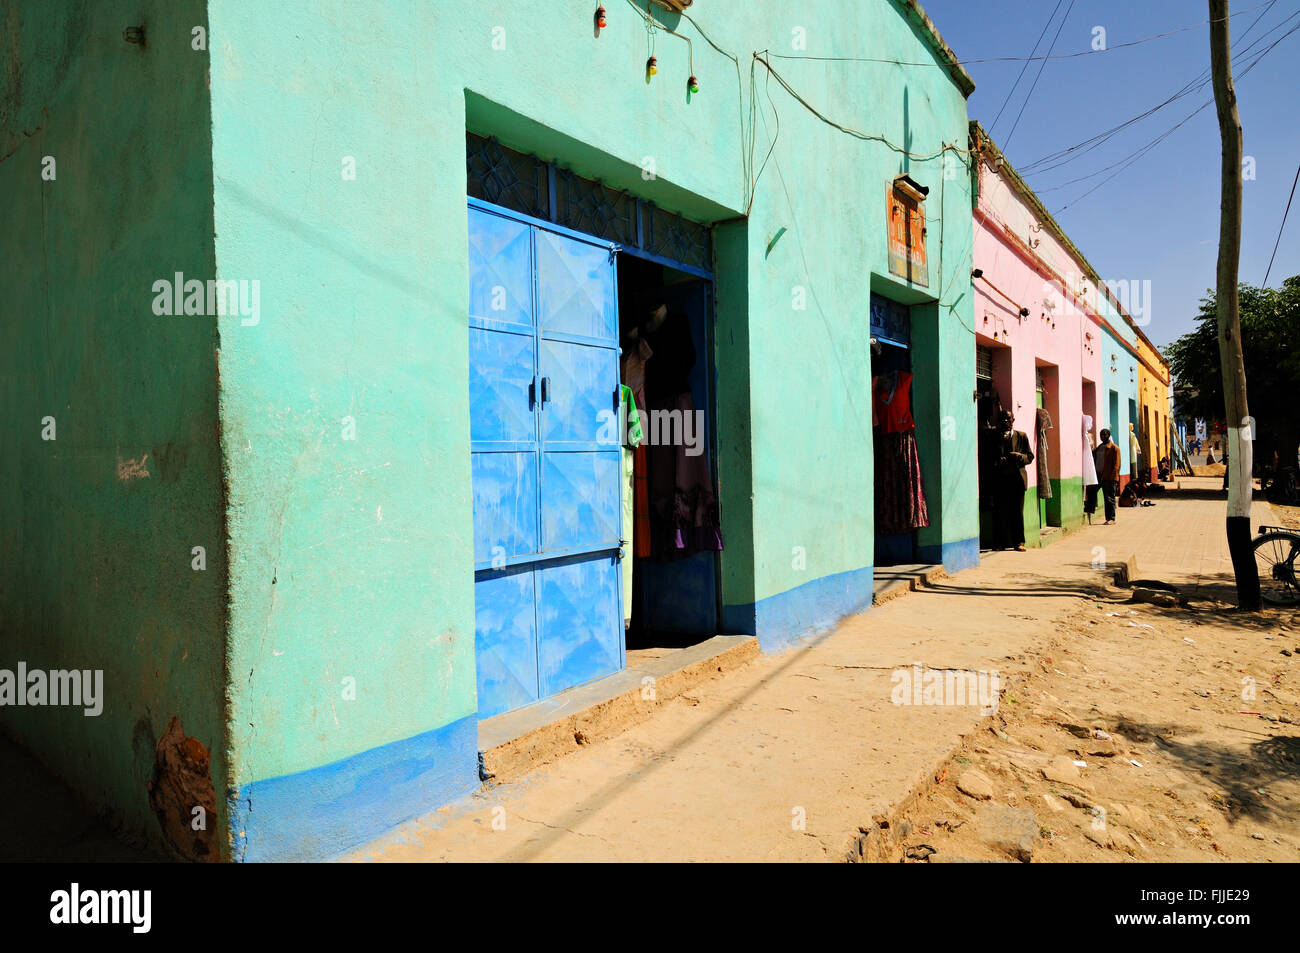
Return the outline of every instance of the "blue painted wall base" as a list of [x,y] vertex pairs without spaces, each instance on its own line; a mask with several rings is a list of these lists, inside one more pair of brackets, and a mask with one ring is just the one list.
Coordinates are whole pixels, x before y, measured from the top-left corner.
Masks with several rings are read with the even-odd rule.
[[755,635],[763,652],[778,652],[811,635],[827,631],[845,617],[865,610],[870,607],[873,595],[873,567],[869,566],[817,579],[752,604],[725,606],[722,611],[727,632]]
[[918,555],[921,562],[943,566],[946,571],[955,572],[975,567],[979,564],[979,540],[977,536],[967,539],[944,543],[939,546],[918,546]]
[[452,802],[478,787],[477,716],[470,716],[429,732],[373,749],[332,764],[285,776],[254,782],[230,797],[230,819],[234,833],[233,858],[243,862],[299,862],[332,859],[408,820]]

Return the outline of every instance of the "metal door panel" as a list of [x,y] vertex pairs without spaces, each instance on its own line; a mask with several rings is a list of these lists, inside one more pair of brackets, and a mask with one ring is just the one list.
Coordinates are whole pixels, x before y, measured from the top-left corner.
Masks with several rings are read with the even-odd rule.
[[476,568],[491,566],[499,569],[510,558],[538,552],[538,511],[537,456],[535,452],[478,452],[472,454],[472,483],[474,534],[474,556]]
[[481,445],[501,442],[537,442],[536,414],[532,402],[532,391],[535,375],[535,340],[533,336],[470,327],[469,332],[469,370],[470,440],[479,445],[473,449],[492,449]]
[[469,393],[474,535],[477,674],[480,718],[510,710],[622,668],[621,568],[615,558],[621,527],[620,441],[617,424],[618,359],[615,267],[610,249],[470,207]]
[[544,336],[547,331],[566,333],[612,341],[617,341],[617,310],[615,288],[615,271],[609,246],[592,245],[540,229],[536,233],[538,321]]
[[531,238],[532,230],[525,224],[477,209],[469,208],[469,258],[470,292],[469,316],[472,322],[501,323],[528,326],[533,324],[532,290],[533,286]]
[[516,572],[486,575],[475,582],[476,664],[479,718],[487,717],[539,700],[536,643],[536,599],[534,570],[526,569]]
[[539,375],[548,381],[548,398],[542,412],[542,441],[549,448],[565,445],[594,448],[598,443],[612,450],[621,446],[616,422],[618,406],[617,397],[619,384],[617,351],[609,348],[542,339]]
[[620,565],[610,555],[551,564],[537,570],[538,602],[538,670],[541,695],[545,697],[620,670],[622,666],[622,622],[620,604]]
[[609,549],[619,546],[622,499],[620,481],[621,457],[618,449],[597,452],[546,452],[543,456],[542,542],[544,552]]

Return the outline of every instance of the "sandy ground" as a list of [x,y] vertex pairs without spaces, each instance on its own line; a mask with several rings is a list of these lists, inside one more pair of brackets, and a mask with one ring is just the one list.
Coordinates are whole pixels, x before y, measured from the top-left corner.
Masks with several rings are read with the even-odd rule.
[[[985,554],[982,564],[846,621],[823,640],[758,660],[687,692],[642,724],[417,821],[350,854],[347,860],[897,860],[902,859],[1165,860],[1299,860],[1296,674],[1300,621],[1290,610],[1243,617],[1226,609],[1231,583],[1220,500],[1170,497],[1153,507],[1122,510],[1117,526],[1086,526],[1037,551]],[[998,713],[983,715],[974,698],[898,703],[895,693],[916,662],[924,673],[999,674]],[[1109,586],[1117,564],[1135,555],[1141,576],[1177,584],[1191,601],[1181,609],[1129,603],[1130,592]],[[955,783],[971,769],[986,775],[986,797],[961,793]],[[1256,505],[1255,523],[1278,519],[1266,505]]]
[[1300,655],[1300,613],[1274,610],[1249,618],[1206,600],[1175,609],[1117,601],[1127,594],[1115,589],[1096,600],[1087,600],[1026,652],[1025,665],[1008,680],[1000,709],[985,731],[972,735],[907,815],[908,827],[893,858],[928,860],[932,854],[987,859],[1016,857],[1024,851],[1004,835],[1006,825],[1018,819],[998,807],[1032,812],[1033,861],[1300,861],[1300,699],[1295,662]]
[[[918,860],[1300,861],[1300,672],[1300,612],[1275,608],[1255,616],[1232,613],[1230,565],[1223,540],[1223,502],[1197,489],[1186,498],[1171,494],[1152,507],[1121,510],[1116,526],[1086,526],[1039,550],[984,554],[980,565],[849,619],[823,638],[714,678],[667,702],[645,723],[412,822],[349,855],[349,860]],[[120,841],[21,750],[0,741],[0,858],[35,860],[144,860],[149,852]],[[998,674],[997,712],[985,714],[974,697],[898,704],[896,693],[916,662],[924,673]],[[1110,586],[1114,568],[1134,555],[1141,576],[1176,584],[1190,600],[1183,608],[1131,603],[1129,591]],[[1255,523],[1300,523],[1300,511],[1255,502]]]

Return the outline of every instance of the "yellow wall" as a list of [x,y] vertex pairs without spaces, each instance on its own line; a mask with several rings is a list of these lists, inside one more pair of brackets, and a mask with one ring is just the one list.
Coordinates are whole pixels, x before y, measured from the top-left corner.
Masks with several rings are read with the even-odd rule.
[[1162,355],[1143,338],[1139,336],[1138,347],[1140,359],[1138,363],[1139,387],[1139,419],[1142,432],[1139,437],[1153,477],[1159,460],[1170,453],[1169,392],[1169,375],[1168,366]]

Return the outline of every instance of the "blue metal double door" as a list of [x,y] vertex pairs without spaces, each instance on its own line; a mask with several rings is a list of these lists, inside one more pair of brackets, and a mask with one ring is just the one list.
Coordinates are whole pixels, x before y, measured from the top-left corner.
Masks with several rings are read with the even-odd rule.
[[479,717],[490,717],[620,670],[625,663],[621,601],[621,436],[618,424],[619,364],[615,245],[518,217],[471,199],[469,211],[469,390],[475,574],[476,661]]

